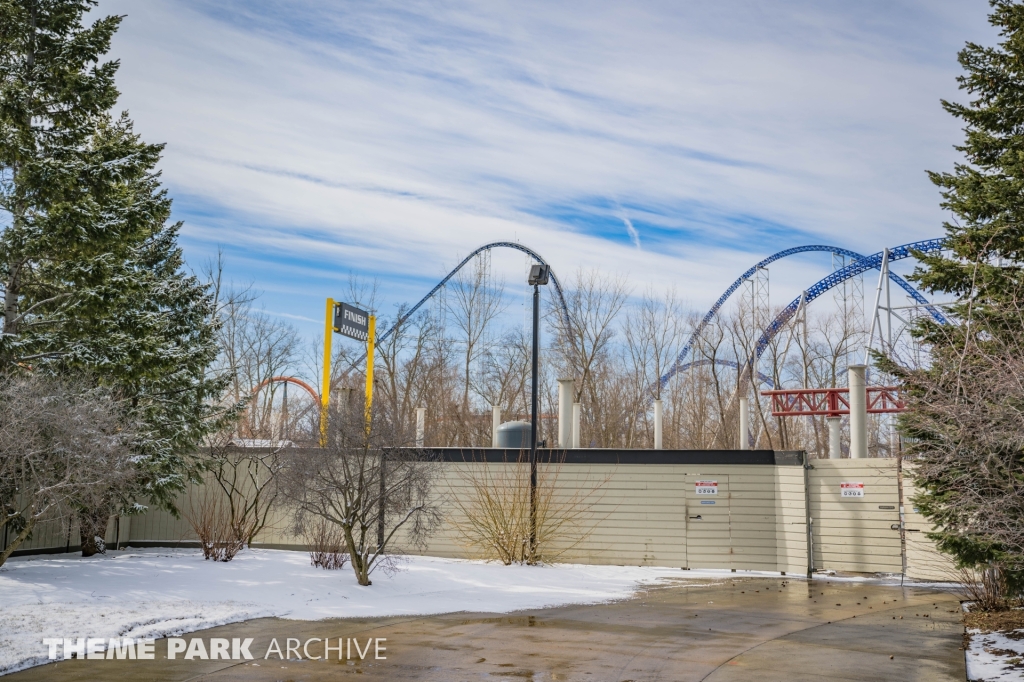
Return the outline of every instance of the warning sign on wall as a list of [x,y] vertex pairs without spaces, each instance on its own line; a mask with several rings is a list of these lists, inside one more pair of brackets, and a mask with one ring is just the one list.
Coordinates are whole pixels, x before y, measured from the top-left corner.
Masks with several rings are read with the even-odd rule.
[[718,482],[714,480],[706,480],[704,481],[695,481],[695,489],[696,495],[718,495]]
[[841,496],[844,498],[864,498],[864,486],[863,482],[840,482]]

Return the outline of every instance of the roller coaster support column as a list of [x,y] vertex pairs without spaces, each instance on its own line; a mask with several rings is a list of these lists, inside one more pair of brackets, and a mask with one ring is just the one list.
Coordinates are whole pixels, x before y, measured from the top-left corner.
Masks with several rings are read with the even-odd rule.
[[848,370],[849,399],[850,417],[850,458],[867,458],[867,414],[866,365],[849,365]]
[[654,449],[663,449],[663,401],[657,398],[654,402]]
[[330,377],[331,349],[334,326],[334,319],[335,301],[331,298],[326,298],[324,352],[323,372],[320,402],[320,447],[326,447],[327,443],[328,413],[330,390]]
[[749,409],[747,396],[739,398],[739,432],[738,449],[744,450],[750,447],[748,435],[749,425],[748,426]]
[[573,385],[574,383],[572,379],[558,379],[558,447],[563,448],[568,448],[571,444],[571,416],[573,397]]
[[826,417],[826,421],[828,425],[829,435],[829,459],[841,459],[841,418],[837,416]]

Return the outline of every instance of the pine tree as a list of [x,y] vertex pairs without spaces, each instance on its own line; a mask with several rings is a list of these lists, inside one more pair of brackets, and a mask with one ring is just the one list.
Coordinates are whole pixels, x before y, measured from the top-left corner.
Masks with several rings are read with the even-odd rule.
[[1016,501],[1024,491],[1024,414],[1011,375],[1020,361],[1024,328],[1021,302],[1024,291],[1024,60],[1024,4],[1005,0],[991,0],[990,22],[1001,31],[996,48],[968,43],[958,56],[965,73],[958,78],[959,86],[970,98],[966,104],[943,101],[943,108],[964,123],[965,141],[955,148],[965,156],[950,172],[930,172],[930,179],[941,189],[942,206],[955,216],[945,224],[949,253],[925,255],[914,277],[925,289],[960,301],[951,311],[959,323],[947,327],[928,320],[919,324],[915,332],[931,349],[931,365],[924,369],[900,371],[909,389],[909,411],[900,419],[904,432],[913,438],[909,452],[916,461],[917,485],[925,492],[914,501],[939,529],[932,537],[964,567],[1002,566],[1006,585],[1021,584],[1024,555],[1017,529],[1024,529],[1024,508]]
[[141,495],[173,511],[173,497],[199,469],[192,454],[203,435],[218,424],[215,402],[224,383],[207,372],[217,353],[215,305],[208,287],[186,272],[176,237],[181,225],[169,223],[171,205],[156,170],[163,145],[146,144],[134,133],[127,113],[115,118],[109,113],[119,95],[114,84],[117,61],[101,62],[121,18],[105,17],[84,28],[81,21],[94,0],[0,0],[0,210],[7,220],[0,235],[0,284],[4,298],[0,370],[82,375],[118,391],[133,422],[143,424],[137,444],[141,489],[113,492],[103,504],[82,505],[80,517],[84,553],[102,550],[95,542],[111,513]]

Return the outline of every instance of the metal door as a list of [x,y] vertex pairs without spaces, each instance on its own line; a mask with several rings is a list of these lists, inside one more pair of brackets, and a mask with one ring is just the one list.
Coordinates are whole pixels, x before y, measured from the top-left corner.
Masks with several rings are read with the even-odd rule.
[[686,539],[688,568],[714,568],[725,569],[732,568],[732,558],[729,481],[727,475],[696,475],[686,475],[686,508],[687,516]]

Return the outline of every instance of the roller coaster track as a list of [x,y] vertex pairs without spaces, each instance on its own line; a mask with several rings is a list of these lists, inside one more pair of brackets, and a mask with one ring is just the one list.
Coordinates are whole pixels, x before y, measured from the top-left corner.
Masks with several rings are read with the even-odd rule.
[[[802,297],[806,305],[838,284],[870,269],[881,269],[884,252],[881,252],[862,258],[820,280],[784,308],[768,327],[764,330],[755,347],[755,361],[761,356],[775,335],[779,333],[798,310]],[[888,250],[888,261],[900,260],[912,256],[914,252],[933,252],[943,249],[946,239],[940,238],[905,244]],[[935,320],[941,324],[948,324],[947,318],[936,308],[928,304],[927,300],[908,283],[904,280],[891,277],[919,303],[923,304]]]
[[[854,262],[824,278],[807,291],[807,302],[816,298],[834,286],[869,269],[881,269],[882,252],[867,256],[839,247],[828,245],[805,245],[784,250],[767,257],[750,268],[732,283],[708,311],[691,335],[671,368],[659,380],[663,388],[678,372],[689,369],[695,363],[686,363],[686,359],[705,329],[714,319],[721,308],[736,290],[760,268],[785,257],[808,252],[829,252],[853,258]],[[796,312],[800,301],[799,296],[795,302],[790,304],[763,333],[758,342],[756,357],[760,357],[769,342]],[[896,260],[910,256],[912,250],[928,251],[940,249],[945,239],[935,239],[904,245],[890,251],[890,260]],[[927,305],[928,301],[909,283],[897,274],[890,272],[890,279],[903,289],[917,302],[925,305],[934,318],[941,323],[946,323],[946,319],[936,308]],[[896,256],[897,251],[902,255]]]
[[[709,359],[701,359],[686,363],[678,368],[678,372],[684,372],[692,368],[705,366],[709,366],[713,364],[732,368],[737,370],[741,369],[741,364],[734,361],[722,359],[711,360]],[[758,378],[760,382],[770,387],[774,388],[773,380],[765,374],[759,371]]]
[[[377,337],[376,344],[381,344],[404,323],[425,303],[429,300],[439,291],[467,264],[475,257],[485,251],[495,248],[510,248],[525,253],[541,264],[550,266],[537,252],[521,244],[514,242],[499,241],[486,244],[476,249],[469,254],[422,298],[399,318],[395,322],[387,331]],[[571,328],[571,319],[561,285],[552,268],[548,274],[557,295],[566,330]],[[345,376],[365,359],[365,352],[353,362],[350,366],[341,376]]]

